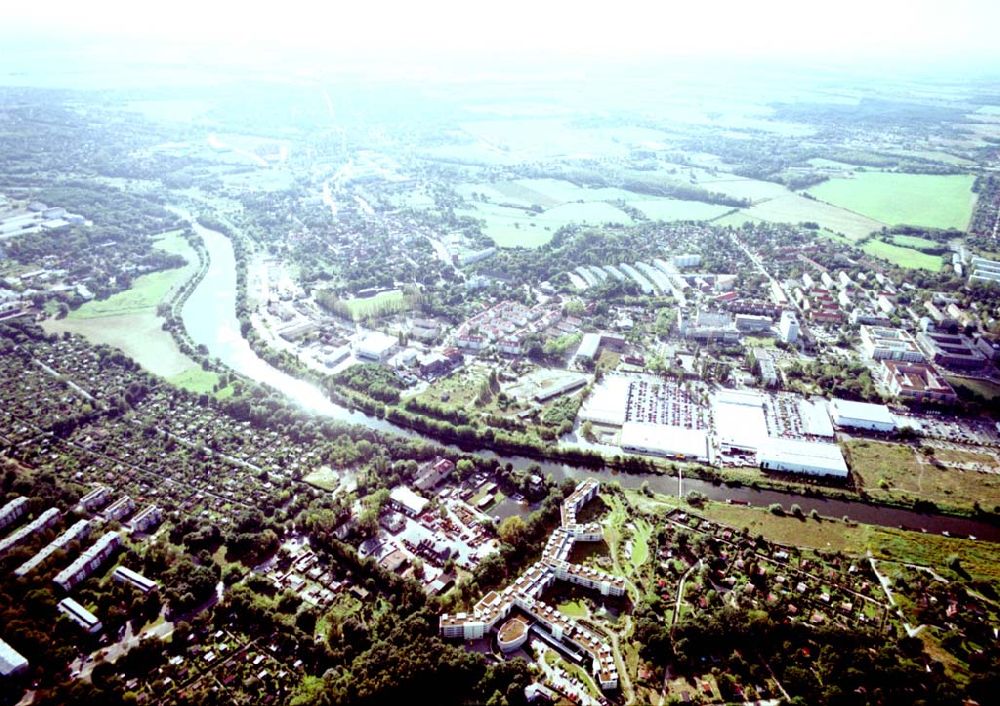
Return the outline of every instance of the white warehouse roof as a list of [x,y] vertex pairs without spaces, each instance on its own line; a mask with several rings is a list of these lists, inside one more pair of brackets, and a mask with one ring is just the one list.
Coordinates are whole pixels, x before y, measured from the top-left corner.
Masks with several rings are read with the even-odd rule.
[[848,469],[839,445],[829,443],[777,438],[769,438],[762,443],[758,453],[758,462],[766,469],[787,471],[817,475],[828,475],[842,478],[847,476]]
[[620,446],[626,451],[665,456],[676,456],[708,460],[708,446],[707,433],[703,430],[699,430],[659,424],[638,422],[625,422],[622,427]]
[[895,428],[895,420],[886,405],[858,402],[836,398],[831,401],[831,407],[835,421],[839,424],[844,424],[854,420],[866,423]]

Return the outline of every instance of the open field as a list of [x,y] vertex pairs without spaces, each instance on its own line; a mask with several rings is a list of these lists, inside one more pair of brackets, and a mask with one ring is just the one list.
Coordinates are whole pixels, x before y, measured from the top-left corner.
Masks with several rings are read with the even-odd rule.
[[908,247],[903,247],[876,239],[863,244],[862,249],[869,254],[889,261],[902,267],[912,269],[923,269],[934,272],[940,271],[944,265],[941,256],[927,254]]
[[835,178],[807,190],[817,198],[889,225],[902,224],[941,228],[965,228],[971,216],[974,198],[971,188],[973,180],[972,175],[932,175],[877,172],[859,172],[852,178]]
[[633,570],[638,570],[639,567],[646,562],[649,556],[649,543],[652,533],[652,527],[649,522],[643,519],[638,519],[635,524],[632,548],[630,560]]
[[812,221],[833,232],[840,233],[852,239],[859,239],[874,231],[881,229],[884,224],[867,216],[856,213],[825,203],[806,198],[798,194],[787,192],[784,195],[759,203],[739,213],[762,220],[773,222],[797,223]]
[[198,393],[210,392],[219,379],[215,373],[203,371],[199,365],[180,350],[171,335],[162,329],[162,319],[156,315],[157,305],[168,298],[173,291],[193,275],[198,262],[196,253],[178,231],[172,231],[156,242],[157,247],[185,258],[188,264],[180,268],[146,275],[136,278],[132,288],[112,296],[105,300],[87,302],[64,319],[50,319],[42,323],[47,331],[60,333],[66,331],[78,334],[96,343],[102,343],[119,349],[152,373],[166,378],[175,384]]
[[697,221],[705,221],[715,219],[732,210],[730,207],[695,201],[665,198],[642,200],[631,200],[626,203],[630,206],[636,208],[651,220],[676,221],[692,220]]
[[[966,471],[935,465],[933,456],[924,456],[912,446],[871,441],[851,441],[846,445],[850,455],[852,471],[868,495],[874,498],[922,500],[969,510],[976,501],[988,509],[1000,504],[1000,475]],[[942,450],[941,462],[950,460]]]
[[600,225],[608,222],[626,224],[631,224],[632,220],[627,214],[610,204],[599,201],[578,203],[572,202],[555,206],[537,215],[520,208],[514,208],[490,204],[478,204],[472,209],[463,209],[460,214],[484,221],[483,231],[500,247],[516,247],[537,248],[550,241],[555,231],[565,225],[575,223],[579,224]]

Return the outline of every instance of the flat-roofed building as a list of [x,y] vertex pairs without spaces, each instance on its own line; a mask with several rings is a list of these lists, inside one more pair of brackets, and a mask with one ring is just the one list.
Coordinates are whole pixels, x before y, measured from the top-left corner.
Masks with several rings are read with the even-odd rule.
[[398,348],[399,342],[398,338],[376,331],[369,334],[355,344],[355,353],[359,360],[378,362],[384,362]]
[[601,336],[597,333],[585,333],[577,350],[574,356],[575,359],[592,361],[596,358],[601,342]]
[[896,428],[896,422],[886,405],[866,403],[833,398],[830,403],[831,416],[835,424],[840,427],[863,429],[882,432],[893,432]]
[[29,664],[28,660],[3,639],[0,639],[0,676],[5,677],[15,676],[27,671]]
[[17,497],[5,504],[0,510],[0,531],[14,523],[24,515],[28,507],[28,500],[24,497]]
[[122,542],[120,534],[112,531],[103,535],[90,547],[53,579],[54,583],[67,592],[71,590],[89,576],[121,547]]
[[113,579],[117,581],[127,583],[137,588],[144,593],[148,593],[158,588],[157,582],[153,581],[138,573],[126,567],[120,566],[113,571]]
[[958,398],[954,389],[934,368],[924,363],[909,363],[886,360],[882,362],[884,379],[889,391],[898,398],[920,402],[930,401],[948,403],[956,402]]
[[67,597],[60,601],[58,605],[59,611],[68,617],[89,633],[93,634],[99,632],[102,628],[102,623],[96,616],[71,597]]
[[912,335],[903,330],[874,326],[861,326],[862,347],[866,356],[874,360],[900,360],[914,362],[923,362],[925,358]]
[[0,542],[0,555],[5,554],[9,550],[36,533],[50,527],[58,521],[61,514],[57,508],[49,508],[28,524],[20,528]]

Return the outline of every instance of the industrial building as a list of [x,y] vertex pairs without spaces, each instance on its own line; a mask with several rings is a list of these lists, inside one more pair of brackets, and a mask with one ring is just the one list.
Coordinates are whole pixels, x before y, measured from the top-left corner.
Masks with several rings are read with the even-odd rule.
[[90,530],[90,520],[79,520],[50,543],[14,571],[15,575],[21,577],[32,571],[40,565],[57,550],[65,549],[71,542],[86,538]]
[[642,455],[652,455],[672,458],[689,459],[705,462],[709,461],[708,438],[705,430],[640,422],[625,422],[622,426],[620,445],[624,451]]
[[449,459],[438,457],[435,460],[423,465],[418,471],[414,479],[414,484],[418,490],[425,491],[431,490],[446,478],[451,475],[455,468],[454,463]]
[[399,342],[398,338],[379,332],[372,332],[359,341],[355,345],[355,353],[359,360],[383,363],[398,347]]
[[17,497],[4,505],[0,510],[0,530],[4,529],[19,519],[27,510],[28,502],[27,498],[21,497]]
[[414,518],[422,512],[430,501],[419,495],[406,486],[396,486],[390,490],[389,500],[390,504],[396,509]]
[[0,639],[0,677],[8,677],[15,676],[24,672],[29,668],[29,662],[25,658],[3,639]]
[[896,422],[886,405],[865,403],[840,399],[833,399],[830,403],[831,416],[835,424],[840,427],[869,430],[883,432],[891,432],[896,430]]
[[54,583],[67,592],[83,581],[120,548],[122,543],[120,533],[112,531],[103,535],[89,548],[53,579]]
[[89,633],[93,634],[99,632],[102,628],[102,624],[100,620],[78,602],[72,598],[67,597],[60,601],[58,605],[59,611],[68,617]]
[[592,361],[596,358],[600,345],[601,338],[600,334],[594,333],[585,333],[575,354],[574,358],[580,360],[587,360]]
[[950,384],[932,367],[924,363],[908,363],[885,360],[882,364],[884,380],[890,392],[897,398],[919,402],[933,402],[952,403],[958,400],[957,394]]
[[866,356],[873,360],[897,360],[913,362],[924,362],[925,358],[914,339],[908,332],[896,329],[873,326],[861,326],[862,347]]
[[156,589],[159,584],[130,569],[121,566],[116,568],[113,574],[113,579],[120,582],[128,583],[144,593],[148,593]]
[[14,547],[32,535],[55,524],[58,520],[60,516],[60,511],[56,508],[49,508],[31,522],[22,527],[0,542],[0,555],[4,554],[10,549]]
[[758,453],[758,463],[762,469],[826,477],[847,478],[848,469],[838,444],[791,439],[769,438],[762,443]]

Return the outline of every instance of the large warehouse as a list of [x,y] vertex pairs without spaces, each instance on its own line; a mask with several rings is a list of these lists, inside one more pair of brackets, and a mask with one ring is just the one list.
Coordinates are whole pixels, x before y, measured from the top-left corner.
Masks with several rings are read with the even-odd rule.
[[709,458],[707,433],[703,430],[641,422],[625,422],[622,427],[620,446],[625,451],[631,453],[689,459],[708,462]]
[[756,451],[768,436],[767,424],[763,408],[764,400],[759,393],[747,391],[721,390],[714,395],[714,412],[716,429],[722,450],[736,449],[743,451]]
[[840,478],[846,478],[849,471],[838,444],[775,438],[769,438],[762,443],[758,453],[758,461],[761,469]]
[[888,408],[884,405],[857,402],[840,399],[833,399],[830,403],[831,416],[836,426],[884,432],[891,432],[896,430],[896,423]]

